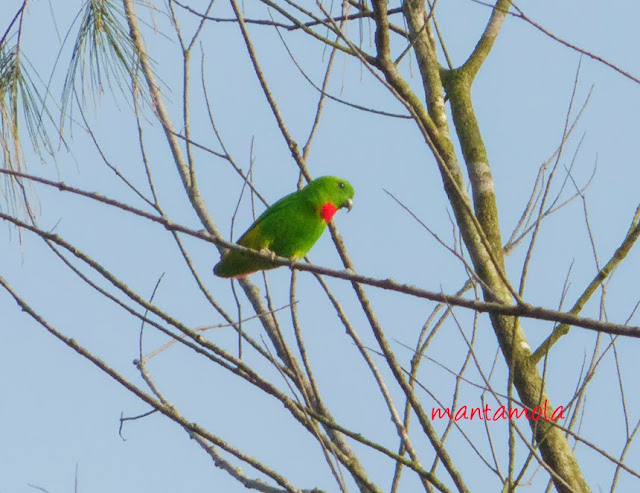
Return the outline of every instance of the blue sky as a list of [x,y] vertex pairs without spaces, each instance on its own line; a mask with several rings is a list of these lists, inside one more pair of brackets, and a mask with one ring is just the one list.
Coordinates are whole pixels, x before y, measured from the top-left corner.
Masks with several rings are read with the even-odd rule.
[[[42,329],[4,292],[0,294],[0,388],[4,397],[0,411],[0,493],[35,491],[29,484],[57,493],[73,491],[77,466],[80,492],[246,491],[216,467],[185,432],[159,414],[125,424],[121,440],[118,418],[146,413],[148,407]],[[354,211],[334,218],[358,272],[452,294],[466,279],[463,267],[382,190],[391,191],[446,242],[452,243],[449,208],[436,165],[411,121],[378,117],[328,100],[308,162],[312,175],[337,174],[349,180],[356,190]],[[494,174],[503,238],[507,238],[519,218],[541,164],[559,145],[580,56],[519,20],[509,17],[474,86],[473,98]],[[299,487],[337,491],[318,446],[278,403],[177,344],[150,361],[149,370],[164,393],[188,417],[282,473]],[[596,173],[585,197],[601,264],[607,261],[627,231],[638,201],[639,168],[636,155],[640,86],[599,63],[583,57],[573,115],[593,88],[591,99],[563,154],[555,192],[576,155],[572,176],[583,185]],[[220,317],[204,302],[168,233],[158,226],[85,199],[44,187],[33,187],[41,228],[54,230],[107,267],[147,298],[160,275],[165,274],[154,301],[193,328],[221,323]],[[140,323],[90,289],[68,270],[38,237],[3,226],[0,275],[56,327],[84,345],[136,383],[144,385],[132,362],[137,357]],[[249,165],[253,139],[254,182],[270,203],[295,189],[298,172],[257,83],[236,24],[207,24],[202,36],[206,82],[216,122],[227,148],[245,171]],[[395,449],[398,439],[369,372],[312,276],[299,275],[298,308],[309,356],[329,407],[344,424]],[[521,4],[526,13],[557,35],[640,76],[638,3],[625,0],[603,10],[600,1]],[[543,223],[524,298],[534,304],[557,308],[570,264],[572,268],[566,304],[570,306],[596,272],[581,203],[578,199]],[[269,27],[249,26],[263,69],[293,137],[305,143],[319,96],[292,65],[277,35]],[[24,153],[31,172],[144,207],[143,203],[105,166],[87,134],[78,125],[65,130],[71,146],[43,164],[28,147]],[[128,101],[106,88],[86,110],[92,128],[110,162],[142,189],[146,185],[135,124]],[[582,435],[617,458],[625,433],[615,361],[609,351],[590,385]],[[404,365],[420,329],[435,304],[367,287],[373,308]],[[194,229],[201,228],[184,194],[161,129],[146,108],[145,143],[161,201],[171,219]],[[170,116],[179,122],[182,83],[179,46],[164,14],[146,16],[145,40],[161,78]],[[226,235],[242,183],[225,161],[195,150],[200,187],[209,212]],[[557,404],[572,396],[584,359],[590,357],[597,334],[575,327],[555,348],[549,360],[549,394]],[[463,62],[483,29],[490,10],[469,0],[439,3],[438,19],[454,64]],[[346,100],[400,114],[404,110],[357,62],[338,54],[328,92]],[[44,78],[52,71],[60,46],[47,2],[33,2],[24,23],[23,51]],[[607,287],[607,315],[610,321],[625,321],[639,297],[637,287],[640,256],[634,249]],[[219,253],[208,243],[184,240],[207,286],[230,313],[236,313],[228,282],[210,275]],[[638,373],[637,340],[618,340],[617,358],[624,380],[627,411],[633,427],[640,413],[633,377]],[[199,72],[201,50],[195,50],[193,64],[192,139],[219,150],[204,107]],[[329,53],[301,33],[284,33],[296,58],[318,85]],[[457,371],[466,353],[457,326],[450,320],[435,338],[428,355]],[[469,485],[499,485],[455,431],[447,442]],[[588,448],[578,447],[577,457],[592,490],[609,490],[614,468]],[[375,348],[375,340],[347,282],[327,279],[365,344]],[[419,380],[448,404],[455,379],[433,363],[425,362]],[[480,317],[475,351],[485,372],[491,369],[497,342],[486,317]],[[353,445],[376,482],[387,491],[393,469],[378,456]],[[53,2],[58,29],[74,38],[80,2]],[[289,270],[280,268],[267,274],[276,308],[289,302]],[[341,263],[327,233],[309,255],[314,263],[338,268]],[[53,75],[52,92],[58,102],[70,53],[68,40]],[[533,348],[549,334],[550,323],[527,321],[523,325]],[[206,333],[214,342],[233,351],[237,340],[228,327]],[[251,203],[245,197],[237,217],[236,236],[252,222]],[[247,353],[246,358],[283,389],[287,386],[270,366]],[[486,456],[490,454],[481,422],[465,423]],[[517,280],[525,253],[523,246],[506,261],[509,274]],[[406,60],[400,67],[420,95],[417,63]],[[478,390],[463,385],[460,403],[479,406]],[[505,426],[491,428],[499,455],[505,457]],[[167,340],[147,328],[144,347],[150,352]],[[265,6],[246,1],[247,17],[269,17]],[[0,16],[0,26],[6,26],[21,2],[11,0]],[[468,334],[473,314],[457,309],[456,316]],[[622,475],[619,491],[637,488],[637,477]],[[433,454],[426,440],[415,440],[428,465]],[[504,364],[499,356],[495,383],[504,392]],[[280,318],[286,336],[294,340],[288,310]],[[223,1],[214,7],[215,16],[230,17],[230,7]],[[638,465],[640,450],[634,444],[624,462]],[[598,318],[598,300],[593,298],[583,315]],[[542,471],[532,478],[536,492],[547,483]],[[254,320],[244,326],[258,340],[262,331]],[[466,377],[480,384],[480,374],[472,367]],[[373,51],[366,23],[363,46]],[[401,491],[412,491],[416,484],[409,478]],[[401,392],[392,387],[392,394],[401,408]],[[425,408],[436,405],[423,393]],[[392,378],[379,358],[385,377]],[[191,3],[201,11],[205,2]]]

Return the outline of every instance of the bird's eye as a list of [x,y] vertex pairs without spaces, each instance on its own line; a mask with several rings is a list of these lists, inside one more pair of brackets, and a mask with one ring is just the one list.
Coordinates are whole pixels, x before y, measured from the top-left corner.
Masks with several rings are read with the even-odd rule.
[[343,182],[339,182],[338,184],[339,188],[343,189],[345,188],[345,184]]

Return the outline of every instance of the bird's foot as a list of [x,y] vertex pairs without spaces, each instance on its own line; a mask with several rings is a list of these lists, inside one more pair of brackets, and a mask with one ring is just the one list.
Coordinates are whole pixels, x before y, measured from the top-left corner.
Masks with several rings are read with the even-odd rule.
[[276,253],[269,249],[265,247],[265,248],[260,249],[259,252],[264,255],[269,255],[270,259],[273,260],[277,257]]
[[289,265],[288,263],[289,268],[293,271],[296,264],[299,262],[300,258],[296,256],[291,256],[293,257],[289,257]]

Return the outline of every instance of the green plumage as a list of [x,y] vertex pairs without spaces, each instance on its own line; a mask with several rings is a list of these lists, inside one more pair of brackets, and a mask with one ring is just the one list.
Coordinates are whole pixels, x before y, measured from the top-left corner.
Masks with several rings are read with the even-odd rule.
[[[329,176],[324,176],[312,181],[305,188],[284,197],[268,208],[238,240],[237,244],[256,250],[268,250],[279,256],[297,259],[303,258],[318,240],[326,228],[326,225],[337,209],[345,207],[351,209],[354,190],[350,183],[340,178]],[[239,277],[261,270],[278,267],[268,260],[252,256],[241,252],[231,250],[226,253],[214,268],[214,274],[221,277]]]

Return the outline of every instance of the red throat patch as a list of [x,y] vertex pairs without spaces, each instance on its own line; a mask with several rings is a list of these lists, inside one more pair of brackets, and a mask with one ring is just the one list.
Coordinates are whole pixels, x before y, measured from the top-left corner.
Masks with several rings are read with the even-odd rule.
[[327,223],[332,219],[338,209],[334,204],[330,202],[325,202],[327,203],[323,204],[320,210],[321,215],[324,221]]

